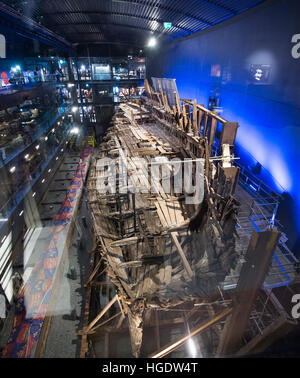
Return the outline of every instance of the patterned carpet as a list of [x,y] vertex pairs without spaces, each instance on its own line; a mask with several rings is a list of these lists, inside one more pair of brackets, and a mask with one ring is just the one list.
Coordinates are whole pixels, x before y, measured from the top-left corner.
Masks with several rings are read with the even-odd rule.
[[66,196],[59,211],[52,219],[53,226],[52,226],[40,259],[36,263],[28,280],[21,290],[17,300],[12,331],[7,343],[3,351],[3,358],[28,358],[32,356],[32,353],[39,340],[48,305],[50,301],[56,272],[59,260],[57,245],[61,233],[71,221],[73,211],[76,204],[75,200],[82,186],[85,175],[88,167],[87,164],[91,152],[91,148],[87,146],[81,155],[81,159],[78,165],[74,176],[68,188]]

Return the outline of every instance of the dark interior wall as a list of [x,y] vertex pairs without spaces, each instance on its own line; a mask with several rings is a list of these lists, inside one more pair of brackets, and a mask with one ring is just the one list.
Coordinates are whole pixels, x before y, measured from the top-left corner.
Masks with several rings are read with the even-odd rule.
[[[221,108],[223,106],[222,116],[232,122],[240,122],[237,141],[240,150],[247,150],[275,179],[268,183],[278,191],[286,192],[294,209],[292,211],[296,221],[298,232],[300,228],[300,164],[299,160],[300,134],[300,60],[292,57],[292,48],[297,46],[292,41],[293,36],[300,33],[300,0],[272,0],[220,25],[198,35],[163,45],[149,52],[148,59],[147,76],[176,78],[179,92],[183,98],[196,99],[207,106],[209,96],[219,96]],[[261,67],[264,75],[258,83],[251,70],[255,71]]]
[[139,56],[143,56],[143,49],[131,45],[113,44],[109,43],[105,44],[104,43],[100,44],[77,44],[76,49],[77,56],[84,57],[90,56],[93,57],[127,57],[128,55]]

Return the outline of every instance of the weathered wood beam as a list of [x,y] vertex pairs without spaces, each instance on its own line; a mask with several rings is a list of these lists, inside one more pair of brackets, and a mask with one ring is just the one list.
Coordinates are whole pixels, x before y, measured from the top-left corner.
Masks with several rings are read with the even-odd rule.
[[141,240],[141,238],[139,237],[129,237],[131,238],[126,238],[115,241],[110,243],[110,247],[114,248],[115,247],[125,246],[130,245],[136,244],[137,242]]
[[216,118],[212,118],[211,123],[210,129],[209,142],[209,156],[211,156],[212,149],[215,138],[216,129],[217,125],[217,120]]
[[198,116],[197,125],[197,129],[200,134],[201,131],[201,124],[203,115],[203,111],[199,109],[198,110]]
[[95,268],[91,274],[88,280],[84,285],[84,287],[88,287],[87,286],[93,279],[98,271],[103,260],[103,258],[100,258],[100,259],[97,264]]
[[[221,117],[217,114],[214,112],[209,110],[202,105],[197,104],[197,108],[203,111],[208,115],[209,115],[213,118],[214,118],[218,121],[222,123],[224,123],[228,122],[228,121]],[[180,99],[181,102],[192,105],[192,101],[183,99]]]
[[156,351],[149,356],[151,358],[161,358],[167,355],[175,350],[185,343],[188,339],[203,331],[209,327],[217,323],[232,313],[232,308],[227,308],[227,309],[223,311],[223,312],[211,319],[205,322],[199,327],[194,330],[193,330],[188,334],[182,338],[165,346],[161,349],[158,351]]
[[178,236],[177,232],[171,232],[171,237],[178,251],[182,261],[184,267],[187,273],[190,278],[193,278],[194,275],[189,263],[181,246],[178,240],[177,236]]
[[83,333],[88,333],[96,324],[105,314],[117,300],[118,296],[116,294],[112,299],[112,300],[107,303],[107,304],[103,309],[97,316],[83,331]]
[[84,330],[78,331],[78,334],[81,335],[94,334],[96,331],[98,329],[111,321],[121,315],[122,315],[122,312],[120,311],[106,320],[98,324],[87,332],[88,333],[84,333]]
[[256,298],[270,266],[271,260],[281,234],[275,227],[267,231],[261,232],[253,232],[245,258],[246,262],[243,264],[236,290],[236,293],[233,299],[233,314],[227,319],[217,351],[217,357],[229,355],[236,353],[241,346],[244,333],[248,323],[250,314]]
[[220,141],[220,147],[224,144],[229,144],[230,146],[234,146],[236,138],[237,132],[239,125],[240,124],[236,123],[227,122],[222,125],[222,129]]
[[193,126],[194,136],[198,136],[197,125],[197,107],[196,98],[193,103]]

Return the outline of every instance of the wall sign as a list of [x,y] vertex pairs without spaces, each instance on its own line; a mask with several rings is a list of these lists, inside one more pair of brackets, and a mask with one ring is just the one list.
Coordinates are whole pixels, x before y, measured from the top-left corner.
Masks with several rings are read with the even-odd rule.
[[262,64],[251,64],[250,69],[250,78],[252,83],[255,84],[268,84],[269,82],[270,74],[271,70],[271,66],[270,65]]
[[0,58],[6,58],[6,40],[4,35],[0,34]]
[[293,34],[292,40],[291,42],[295,44],[292,49],[291,54],[292,52],[292,57],[295,59],[299,59],[300,57],[300,34],[295,34],[294,36]]

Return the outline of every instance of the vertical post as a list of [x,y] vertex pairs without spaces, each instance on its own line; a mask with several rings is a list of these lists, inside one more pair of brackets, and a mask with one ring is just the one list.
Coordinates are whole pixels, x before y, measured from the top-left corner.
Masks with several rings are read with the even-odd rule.
[[237,287],[235,296],[233,300],[233,310],[232,314],[226,321],[218,348],[217,353],[217,357],[233,354],[237,352],[241,345],[243,336],[247,326],[251,311],[269,268],[271,260],[281,234],[275,227],[267,231],[261,232],[254,231],[251,238],[245,258],[246,262],[242,267]]
[[201,133],[201,124],[203,113],[203,111],[199,109],[198,112],[198,123],[197,125],[198,133]]
[[135,234],[137,232],[136,221],[136,208],[135,197],[135,193],[132,193],[132,202],[133,206],[134,218],[134,230]]
[[187,117],[185,104],[184,103],[182,104],[183,108],[183,127],[186,131],[187,125],[188,127],[188,122]]
[[203,129],[203,137],[205,137],[207,132],[208,118],[208,113],[205,112],[204,128]]
[[196,98],[193,103],[193,126],[194,136],[198,136],[197,127],[197,105]]
[[213,119],[212,117],[210,130],[209,143],[209,154],[211,155],[213,143],[214,143],[215,134],[217,125],[217,121],[214,117]]

